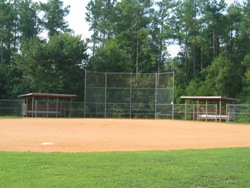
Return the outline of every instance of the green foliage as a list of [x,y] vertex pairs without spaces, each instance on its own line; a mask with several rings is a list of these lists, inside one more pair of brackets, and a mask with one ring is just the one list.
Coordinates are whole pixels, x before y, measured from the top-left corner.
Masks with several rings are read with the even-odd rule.
[[242,90],[239,94],[240,99],[245,102],[248,103],[250,102],[249,96],[250,94],[250,86],[249,88],[250,84],[250,53],[248,53],[245,57],[245,59],[241,62],[242,66],[246,69],[245,73],[242,77],[243,81],[243,85]]
[[23,40],[27,40],[37,35],[41,32],[41,19],[38,17],[37,12],[39,11],[39,7],[37,3],[33,3],[29,0],[24,0],[26,1],[21,1],[19,4],[19,15],[20,19],[18,25],[18,30],[20,31],[21,35],[21,41]]
[[43,23],[44,27],[48,30],[48,34],[49,36],[53,36],[60,33],[61,32],[70,31],[68,28],[68,24],[66,20],[63,19],[69,14],[69,6],[63,7],[63,1],[59,0],[50,0],[46,3],[42,3],[40,4],[41,8],[44,12]]
[[84,83],[82,79],[84,72],[82,68],[84,61],[88,57],[86,52],[87,50],[86,44],[82,41],[80,37],[72,36],[68,34],[59,34],[59,35],[52,36],[48,42],[42,41],[38,38],[34,38],[22,44],[21,49],[21,54],[16,55],[15,60],[15,68],[20,72],[22,79],[20,84],[24,87],[25,86],[29,91],[59,93],[72,93],[79,94],[78,98],[83,95],[81,88]]
[[1,152],[0,155],[0,186],[3,187],[95,187],[230,187],[250,187],[249,172],[250,174],[249,162],[250,148],[233,148],[231,149],[190,150],[180,151],[156,151],[134,152],[85,153],[11,153]]
[[117,41],[113,39],[110,39],[105,41],[105,43],[101,47],[96,50],[95,56],[93,56],[90,60],[90,64],[89,69],[101,72],[130,72],[129,65],[129,58],[127,58],[127,55],[125,50],[121,50],[121,48],[118,42],[119,41]]
[[209,67],[204,70],[206,75],[206,77],[204,83],[205,86],[204,89],[208,95],[227,96],[235,97],[235,90],[238,90],[239,84],[240,82],[239,77],[235,72],[235,71],[232,66],[232,63],[225,58],[221,56],[219,56],[219,57],[215,59]]
[[112,108],[110,109],[111,113],[111,117],[114,118],[119,118],[126,117],[126,115],[123,108],[118,104],[112,105]]
[[[14,1],[0,0],[0,97],[6,98],[15,97],[20,93],[33,91],[64,92],[69,88],[69,92],[74,92],[83,97],[83,84],[77,80],[83,80],[83,68],[103,72],[148,72],[153,73],[171,70],[175,70],[175,102],[180,102],[180,96],[184,94],[193,95],[225,95],[231,97],[238,97],[244,102],[248,102],[249,91],[249,70],[250,16],[250,2],[240,4],[236,2],[227,6],[224,1],[188,0],[179,1],[175,0],[164,0],[160,1],[146,0],[90,0],[87,6],[86,20],[89,24],[93,35],[87,40],[90,44],[93,53],[89,62],[86,55],[82,55],[83,48],[87,49],[87,44],[81,45],[77,43],[80,39],[74,40],[59,34],[71,32],[65,19],[70,10],[70,6],[65,6],[61,0],[50,0],[46,3],[35,3],[30,0]],[[180,45],[180,51],[174,59],[169,56],[167,49],[172,44]],[[38,37],[43,31],[48,32],[48,41],[44,41]]]
[[192,79],[194,80],[191,80],[187,88],[186,89],[186,95],[189,96],[205,96],[209,94],[205,93],[206,92],[206,88],[205,90],[206,86],[205,84],[202,80],[196,79]]

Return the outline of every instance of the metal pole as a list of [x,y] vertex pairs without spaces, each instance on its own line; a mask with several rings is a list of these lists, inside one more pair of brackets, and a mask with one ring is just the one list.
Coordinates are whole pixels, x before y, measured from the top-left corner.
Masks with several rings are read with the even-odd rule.
[[35,117],[37,117],[37,105],[38,101],[36,99],[35,101]]
[[130,74],[130,118],[132,118],[132,114],[131,116],[132,110],[132,80],[133,76],[132,78],[132,71]]
[[229,105],[228,107],[229,104],[226,104],[226,115],[227,119],[226,117],[227,122],[229,122],[230,113],[228,109],[229,109]]
[[158,87],[158,81],[157,83],[159,74],[158,73],[154,74],[156,75],[155,80],[155,120],[157,117],[157,99],[158,91],[157,93]]
[[173,70],[173,90],[172,103],[173,107],[172,105],[172,119],[174,119],[174,106],[175,102],[174,104],[175,89],[175,84],[174,86],[175,80],[175,73]]
[[197,102],[197,122],[199,119],[199,99]]
[[105,74],[105,119],[107,116],[106,112],[107,114],[107,105],[106,107],[107,103],[107,71]]
[[222,109],[222,100],[220,100],[220,123],[221,121]]
[[207,122],[208,112],[208,101],[206,99],[206,120]]
[[72,109],[72,98],[70,98],[70,106],[69,113],[69,117],[71,117]]
[[87,85],[87,72],[85,69],[85,75],[84,88],[84,119],[86,116],[86,96],[87,98],[86,94],[87,95],[86,91]]
[[185,102],[185,120],[187,120],[186,117],[186,99]]
[[32,96],[32,117],[34,117],[34,96]]
[[217,108],[218,104],[216,104],[216,122],[217,122],[218,110],[218,106]]
[[193,121],[195,121],[195,112],[196,114],[195,108],[195,104],[191,104],[193,105]]
[[47,116],[48,118],[49,105],[49,97],[47,97],[47,109],[46,107],[47,112]]
[[58,97],[56,100],[56,117],[58,117]]

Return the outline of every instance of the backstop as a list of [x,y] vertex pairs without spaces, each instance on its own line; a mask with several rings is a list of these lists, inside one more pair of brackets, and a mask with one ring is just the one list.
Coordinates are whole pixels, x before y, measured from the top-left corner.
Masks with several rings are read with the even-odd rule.
[[174,106],[174,72],[156,73],[141,73],[137,74],[133,73],[125,73],[95,72],[85,71],[85,95],[84,100],[85,104],[84,113],[85,117],[126,118],[173,118]]

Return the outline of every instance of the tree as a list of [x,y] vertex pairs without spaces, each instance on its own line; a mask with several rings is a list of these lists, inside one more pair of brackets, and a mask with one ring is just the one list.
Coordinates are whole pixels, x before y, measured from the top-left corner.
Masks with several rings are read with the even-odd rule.
[[39,10],[38,4],[36,3],[32,3],[32,1],[30,0],[24,0],[19,3],[19,19],[18,30],[20,33],[21,41],[30,39],[39,34],[41,30],[41,21],[37,14],[38,14]]
[[86,21],[89,22],[90,26],[90,31],[93,31],[93,33],[90,40],[93,44],[93,48],[92,49],[93,53],[93,57],[97,48],[99,44],[100,46],[104,44],[106,39],[109,39],[114,36],[114,24],[116,21],[115,11],[115,7],[117,3],[117,0],[91,0],[88,4],[86,8],[87,10],[86,17]]
[[250,64],[249,65],[250,59],[250,51],[245,57],[241,64],[243,66],[245,71],[243,75],[242,76],[242,80],[243,84],[242,89],[239,93],[238,97],[240,98],[242,102],[246,102],[246,103],[250,102],[249,98],[250,92]]
[[205,75],[206,75],[204,83],[204,89],[206,94],[209,95],[228,96],[232,97],[236,97],[241,88],[241,79],[237,73],[235,73],[231,62],[227,59],[221,55],[215,59],[212,63],[211,66],[207,67],[204,71]]
[[48,3],[42,3],[40,4],[41,8],[44,12],[43,22],[45,29],[49,30],[48,31],[48,35],[51,36],[53,36],[60,33],[61,32],[66,32],[70,31],[68,28],[68,24],[66,20],[64,18],[69,14],[69,10],[70,6],[63,7],[63,2],[59,0],[48,0]]
[[221,49],[223,39],[225,39],[227,24],[226,16],[223,15],[223,11],[225,11],[226,5],[224,1],[225,0],[221,0],[218,2],[215,0],[211,0],[213,1],[207,1],[204,5],[203,12],[204,16],[203,20],[202,20],[204,24],[203,29],[203,33],[206,35],[202,35],[207,39],[203,45],[208,44],[210,45],[206,48],[207,52],[210,52],[207,50],[211,49],[212,50],[210,54],[208,55],[212,57],[213,58],[209,60],[210,62],[220,55],[220,51],[221,53],[220,47]]
[[152,21],[152,1],[148,0],[124,0],[117,4],[117,12],[119,21],[117,24],[117,39],[121,42],[121,47],[127,51],[128,55],[131,59],[134,64],[135,69],[133,70],[137,73],[142,72],[147,72],[155,70],[156,58],[155,53],[154,55],[150,49],[151,38],[150,37],[150,24]]
[[9,3],[8,3],[4,0],[0,0],[0,40],[1,44],[0,47],[1,51],[0,65],[4,63],[10,63],[12,58],[13,44],[14,39],[14,35],[13,31],[15,31],[14,26],[15,28],[15,16],[13,6],[13,4]]
[[93,55],[94,57],[97,50],[100,51],[99,48],[105,47],[106,40],[115,39],[119,44],[120,49],[124,51],[129,60],[128,63],[131,68],[133,67],[133,72],[146,72],[154,70],[155,72],[156,56],[154,51],[151,47],[153,46],[150,27],[150,23],[152,22],[152,15],[153,11],[152,6],[153,4],[151,0],[123,0],[117,3],[117,1],[110,1],[91,0],[87,7],[88,11],[86,20],[90,22],[91,28],[94,32],[90,40],[93,42]]
[[173,0],[164,0],[156,3],[157,9],[154,13],[154,17],[152,25],[153,29],[153,34],[152,32],[153,40],[153,41],[156,47],[157,61],[157,72],[161,72],[164,68],[164,63],[166,62],[167,50],[167,45],[171,43],[170,41],[175,37],[173,33],[174,33],[173,26],[173,20],[175,9],[178,4],[178,3]]
[[25,88],[30,91],[54,93],[73,93],[78,94],[78,98],[79,97],[83,96],[83,76],[84,72],[83,69],[84,61],[86,61],[88,57],[87,52],[86,54],[87,48],[86,43],[78,36],[72,36],[68,34],[59,34],[50,38],[49,42],[43,41],[36,37],[28,41],[23,43],[20,50],[22,52],[15,57],[17,71],[22,72],[21,76],[22,78],[19,85],[21,85]]
[[89,69],[96,71],[105,72],[131,72],[131,70],[129,67],[129,58],[127,58],[125,50],[121,50],[120,46],[117,41],[118,40],[112,39],[108,39],[102,46],[96,50],[96,54],[92,57],[90,61],[90,65]]

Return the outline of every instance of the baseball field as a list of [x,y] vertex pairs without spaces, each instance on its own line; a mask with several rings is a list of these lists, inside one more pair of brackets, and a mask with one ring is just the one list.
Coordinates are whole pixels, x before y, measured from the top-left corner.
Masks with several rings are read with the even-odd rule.
[[41,119],[24,118],[22,119],[0,119],[0,151],[44,152],[87,152],[126,151],[161,150],[199,149],[212,148],[245,147],[250,147],[250,126],[210,122],[179,121],[165,120],[139,120],[117,119]]
[[157,120],[98,119],[73,119],[20,118],[16,119],[0,119],[0,187],[250,187],[250,125],[208,122]]

